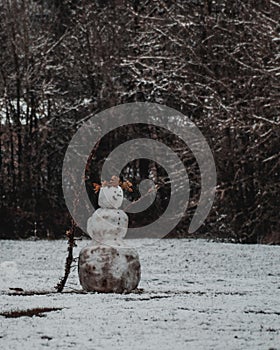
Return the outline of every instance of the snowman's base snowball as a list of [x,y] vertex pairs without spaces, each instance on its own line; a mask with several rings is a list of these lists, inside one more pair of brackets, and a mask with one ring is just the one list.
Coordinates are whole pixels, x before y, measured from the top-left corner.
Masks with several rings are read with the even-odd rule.
[[110,292],[117,293],[129,292],[136,288],[137,288],[141,275],[139,258],[137,253],[133,248],[127,247],[114,247],[103,245],[96,246],[92,244],[82,249],[79,256],[79,276],[80,282],[84,290],[108,293]]

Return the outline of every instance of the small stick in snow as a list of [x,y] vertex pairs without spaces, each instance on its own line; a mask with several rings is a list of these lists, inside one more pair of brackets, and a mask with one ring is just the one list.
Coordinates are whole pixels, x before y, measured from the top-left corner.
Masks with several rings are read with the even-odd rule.
[[59,283],[55,286],[55,288],[59,293],[63,291],[64,288],[69,275],[71,270],[71,266],[73,261],[73,248],[75,245],[75,241],[74,236],[76,225],[74,221],[72,219],[72,224],[70,230],[66,231],[66,233],[68,240],[68,255],[66,259],[65,266],[65,270],[64,277],[60,279]]

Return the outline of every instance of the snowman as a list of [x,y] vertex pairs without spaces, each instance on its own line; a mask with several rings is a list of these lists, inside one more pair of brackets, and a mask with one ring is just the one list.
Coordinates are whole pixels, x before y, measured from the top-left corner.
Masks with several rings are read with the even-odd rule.
[[127,245],[123,239],[126,235],[128,224],[128,217],[126,213],[120,209],[123,201],[123,191],[119,184],[119,178],[114,176],[109,183],[103,181],[100,191],[98,201],[99,207],[88,220],[87,225],[87,231],[92,240],[89,244],[81,250],[79,257],[79,280],[84,290],[89,291],[122,293],[131,291],[137,287],[140,280],[140,266],[139,257],[136,250]]

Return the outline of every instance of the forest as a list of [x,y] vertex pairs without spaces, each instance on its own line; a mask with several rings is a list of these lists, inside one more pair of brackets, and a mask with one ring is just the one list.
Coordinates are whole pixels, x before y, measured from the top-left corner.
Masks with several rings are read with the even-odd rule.
[[[71,138],[84,121],[107,108],[130,102],[153,102],[174,108],[190,118],[200,129],[212,150],[217,170],[217,184],[214,204],[208,218],[194,236],[227,240],[232,242],[280,244],[280,151],[280,24],[280,3],[276,0],[80,0],[0,0],[0,237],[17,239],[33,236],[50,239],[64,237],[72,222],[64,201],[61,183],[63,158]],[[92,183],[99,181],[100,168],[105,157],[121,142],[141,136],[152,136],[175,150],[186,168],[191,182],[191,199],[185,216],[169,236],[174,237],[187,237],[188,227],[200,196],[200,175],[196,159],[177,138],[160,128],[143,126],[116,129],[102,140],[88,168],[87,185],[89,196],[96,206],[97,200]],[[169,191],[168,180],[164,169],[150,160],[139,159],[127,164],[122,176],[133,183],[132,199],[138,199],[137,184],[153,173],[159,186],[155,202],[149,210],[129,219],[133,225],[145,224],[159,215],[164,208]]]

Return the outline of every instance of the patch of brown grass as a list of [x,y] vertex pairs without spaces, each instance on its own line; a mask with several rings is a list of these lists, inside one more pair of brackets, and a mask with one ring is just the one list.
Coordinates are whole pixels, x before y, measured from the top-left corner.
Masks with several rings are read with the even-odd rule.
[[7,318],[15,318],[25,316],[31,317],[34,316],[42,317],[45,315],[43,315],[44,313],[54,311],[60,310],[63,308],[32,308],[34,309],[20,310],[11,311],[0,313],[0,316],[3,316]]

